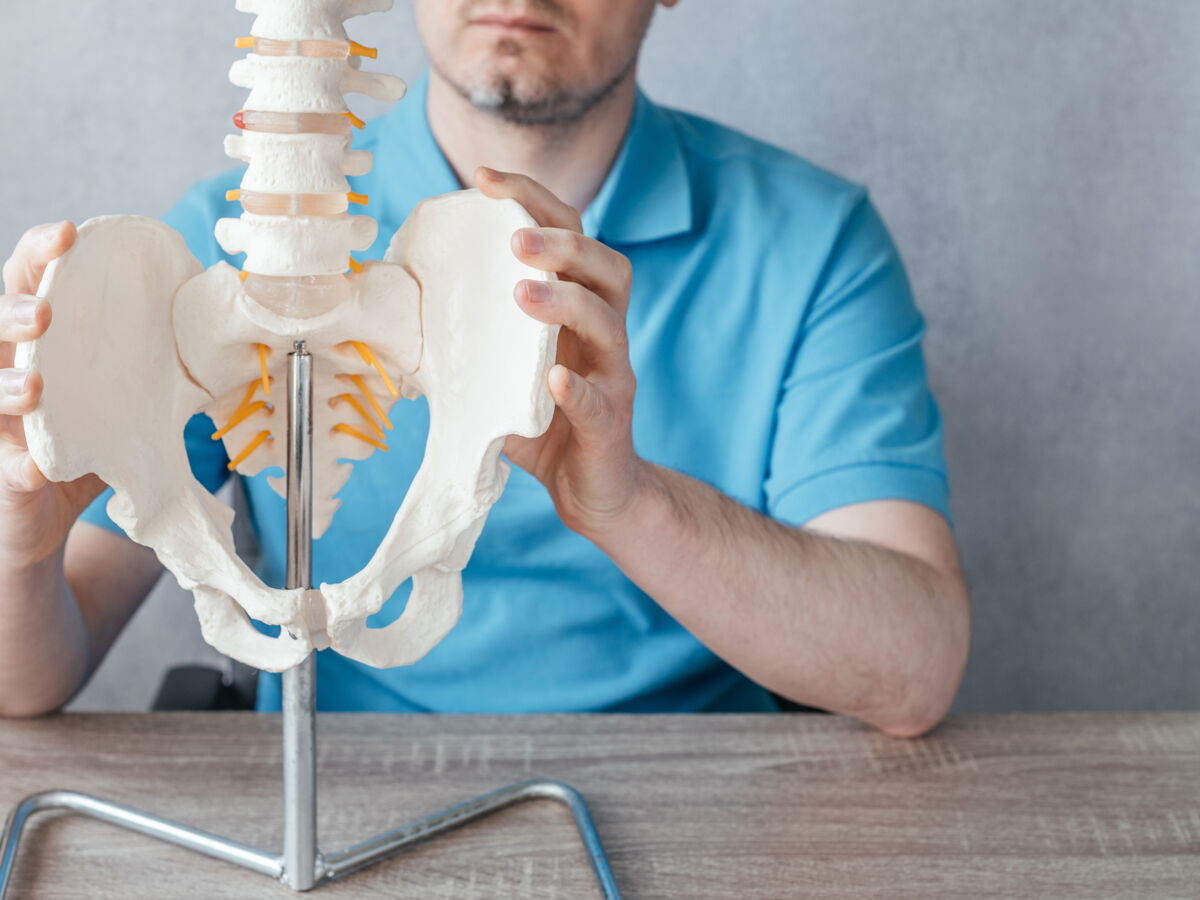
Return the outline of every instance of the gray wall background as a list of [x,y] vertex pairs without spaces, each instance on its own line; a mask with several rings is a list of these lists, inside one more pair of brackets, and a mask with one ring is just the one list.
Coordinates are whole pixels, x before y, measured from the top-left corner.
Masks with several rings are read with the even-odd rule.
[[[644,59],[643,84],[656,100],[721,119],[867,184],[897,237],[931,326],[926,351],[946,419],[956,522],[974,592],[975,632],[971,662],[958,710],[1196,708],[1200,699],[1200,566],[1200,357],[1200,210],[1200,3],[1188,0],[686,0],[657,19]],[[5,139],[0,145],[0,246],[7,249],[29,223],[117,212],[160,215],[192,181],[227,168],[220,144],[243,94],[224,80],[249,20],[216,0],[43,0],[0,7],[0,31],[9,37],[0,70]],[[78,704],[83,708],[144,708],[166,663],[212,656],[200,641],[187,599],[169,587],[155,594]],[[359,22],[355,35],[382,48],[380,68],[412,78],[423,64],[406,2],[393,14]]]

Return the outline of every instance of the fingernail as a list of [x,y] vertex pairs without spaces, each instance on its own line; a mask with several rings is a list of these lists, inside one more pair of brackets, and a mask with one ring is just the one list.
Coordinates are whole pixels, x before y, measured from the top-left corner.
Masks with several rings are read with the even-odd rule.
[[525,229],[520,232],[520,243],[523,252],[529,254],[537,254],[542,252],[545,248],[545,237],[541,232],[531,229]]
[[549,287],[545,282],[536,280],[526,280],[524,284],[527,299],[531,302],[540,303],[547,301],[550,297],[550,291]]
[[13,307],[12,316],[15,322],[20,325],[32,325],[36,323],[38,309],[39,305],[38,301],[23,301],[18,303]]
[[0,385],[6,394],[13,395],[20,395],[25,393],[28,380],[29,373],[25,371],[15,370],[0,373]]

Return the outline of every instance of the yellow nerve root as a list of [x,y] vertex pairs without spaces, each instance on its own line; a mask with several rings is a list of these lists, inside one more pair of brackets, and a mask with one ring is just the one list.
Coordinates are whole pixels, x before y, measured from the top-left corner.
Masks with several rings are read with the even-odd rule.
[[[244,396],[232,415],[231,419],[244,420],[238,418],[241,414],[250,404],[250,402],[259,384],[258,380],[250,383]],[[211,436],[213,440],[219,440],[233,427],[235,427],[235,423],[231,421],[231,423],[220,429]]]
[[350,203],[366,206],[369,205],[369,196],[365,194],[351,192],[347,195]]
[[366,122],[354,114],[353,112],[348,111],[342,114],[345,117],[357,128],[361,130],[365,128]]
[[213,440],[217,440],[222,438],[233,429],[250,417],[261,410],[266,409],[270,406],[266,401],[258,401],[248,406],[240,409],[234,414],[226,425],[212,435]]
[[348,374],[343,376],[352,382],[362,395],[368,402],[373,410],[377,413],[385,428],[389,430],[393,430],[393,426],[384,410],[366,384],[364,378],[359,375],[350,375]]
[[370,415],[357,398],[350,394],[340,394],[331,399],[331,403],[344,402],[349,403],[352,407],[370,427],[372,431],[377,437],[381,441],[385,439],[385,433],[379,426],[372,415]]
[[393,398],[399,397],[399,392],[387,374],[383,366],[368,347],[364,343],[357,341],[351,341],[350,343],[357,351],[365,363],[375,368],[383,380],[387,389]]
[[364,266],[352,257],[348,258],[348,266],[356,274],[364,271]]
[[239,278],[244,284],[248,278],[250,273],[244,270],[239,273]]
[[385,452],[389,449],[387,445],[373,438],[346,424],[337,424],[331,431],[345,434]]
[[267,360],[269,349],[266,345],[259,343],[258,348],[261,376],[261,382],[265,396],[270,398],[270,387],[271,379],[269,375]]
[[251,36],[249,37],[241,37],[236,39],[235,46],[238,49],[253,49],[257,39]]
[[366,57],[372,59],[378,59],[378,49],[367,47],[355,41],[350,41],[350,55]]
[[240,198],[241,191],[237,189],[233,189],[226,192],[226,202],[237,202]]
[[265,408],[269,408],[271,405],[262,400],[251,405],[251,401],[261,382],[256,380],[250,383],[247,387],[246,393],[231,416],[230,421],[211,436],[214,441],[222,438],[234,428],[255,413]]
[[272,437],[269,431],[264,430],[259,433],[235,458],[230,461],[227,467],[231,472],[244,462],[265,442]]

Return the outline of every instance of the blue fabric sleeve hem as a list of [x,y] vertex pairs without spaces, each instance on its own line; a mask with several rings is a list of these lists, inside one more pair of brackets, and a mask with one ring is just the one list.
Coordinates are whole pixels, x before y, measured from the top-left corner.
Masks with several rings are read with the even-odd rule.
[[949,509],[949,491],[946,476],[938,471],[920,466],[885,462],[870,462],[845,465],[818,473],[791,487],[769,503],[768,512],[772,517],[787,524],[802,525],[819,515],[844,506],[878,500],[907,500],[927,506],[941,514],[953,528],[953,522]]

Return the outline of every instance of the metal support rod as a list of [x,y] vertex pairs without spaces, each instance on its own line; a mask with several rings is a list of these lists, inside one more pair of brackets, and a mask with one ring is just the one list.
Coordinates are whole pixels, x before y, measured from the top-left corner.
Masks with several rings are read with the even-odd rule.
[[[320,877],[317,843],[316,744],[315,721],[315,662],[312,653],[300,664],[282,675],[282,718],[284,818],[283,882],[295,891],[307,891],[315,886]],[[312,445],[312,359],[303,341],[296,341],[289,359],[288,377],[287,509],[287,588],[308,590],[312,585],[312,511],[313,489]]]
[[282,861],[280,857],[229,839],[125,806],[73,791],[48,791],[27,797],[9,814],[0,843],[0,900],[7,894],[22,835],[32,817],[40,813],[59,811],[73,812],[263,874],[278,878],[282,870]]
[[571,785],[547,779],[534,779],[500,789],[438,812],[324,857],[325,876],[322,883],[336,880],[389,858],[417,844],[433,839],[514,805],[533,800],[552,800],[565,806],[572,814],[604,900],[620,900],[620,894],[597,831],[582,794]]

